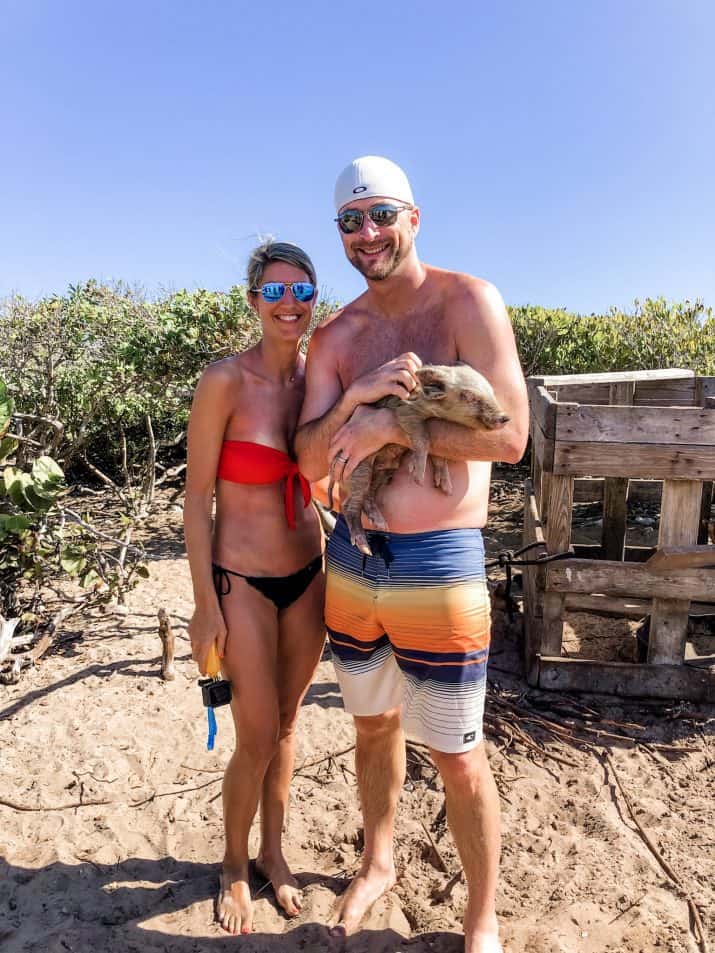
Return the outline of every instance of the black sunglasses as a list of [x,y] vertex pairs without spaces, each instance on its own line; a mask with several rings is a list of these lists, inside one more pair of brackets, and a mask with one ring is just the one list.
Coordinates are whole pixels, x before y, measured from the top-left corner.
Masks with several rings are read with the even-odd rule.
[[392,225],[396,222],[399,212],[413,208],[408,205],[399,206],[389,203],[379,203],[370,207],[367,211],[351,208],[341,211],[335,220],[343,233],[348,234],[358,232],[363,226],[365,213],[377,227],[387,227]]

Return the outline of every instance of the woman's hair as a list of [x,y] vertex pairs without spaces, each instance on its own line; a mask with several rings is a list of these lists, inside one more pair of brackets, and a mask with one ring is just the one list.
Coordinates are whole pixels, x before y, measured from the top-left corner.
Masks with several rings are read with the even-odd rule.
[[249,258],[247,270],[247,282],[249,292],[259,288],[262,282],[264,271],[270,263],[278,261],[292,265],[304,271],[309,277],[312,283],[316,286],[317,282],[315,269],[309,256],[298,246],[292,243],[267,240],[254,249]]

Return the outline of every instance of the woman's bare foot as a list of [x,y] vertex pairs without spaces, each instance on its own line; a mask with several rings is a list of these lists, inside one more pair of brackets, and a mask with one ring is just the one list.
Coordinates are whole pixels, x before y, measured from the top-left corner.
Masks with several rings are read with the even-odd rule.
[[277,902],[288,917],[296,917],[302,909],[302,894],[298,885],[281,853],[276,857],[260,854],[255,863],[257,871],[272,885]]
[[250,890],[248,879],[248,867],[236,869],[223,866],[220,876],[220,887],[217,905],[217,918],[222,927],[228,932],[235,935],[250,933],[252,928],[252,906]]
[[382,868],[373,863],[366,866],[357,874],[347,889],[341,904],[337,922],[330,930],[331,935],[337,937],[350,935],[356,931],[361,921],[375,902],[392,888],[396,881],[394,867]]

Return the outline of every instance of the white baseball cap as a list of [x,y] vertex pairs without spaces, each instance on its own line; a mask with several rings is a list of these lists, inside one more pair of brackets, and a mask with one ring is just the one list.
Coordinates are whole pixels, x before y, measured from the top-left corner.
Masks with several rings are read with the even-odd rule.
[[340,174],[335,184],[334,200],[336,211],[352,201],[377,196],[393,199],[409,205],[415,205],[413,195],[407,176],[401,168],[389,159],[378,156],[364,156],[354,159]]

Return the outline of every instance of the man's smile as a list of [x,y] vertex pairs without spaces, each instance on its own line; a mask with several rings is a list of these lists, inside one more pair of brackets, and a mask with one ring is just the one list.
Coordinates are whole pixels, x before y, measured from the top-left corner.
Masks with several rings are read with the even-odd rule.
[[362,246],[354,250],[360,253],[369,256],[374,256],[381,253],[390,247],[390,242],[384,242],[377,245],[371,246]]

